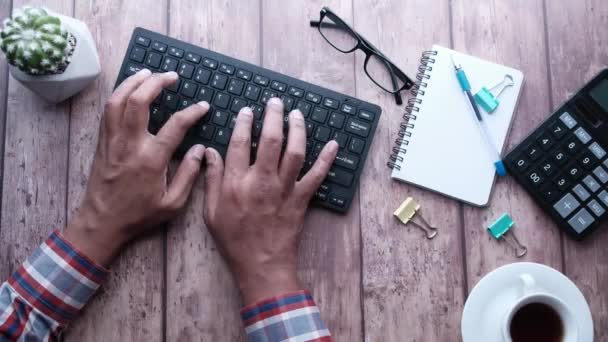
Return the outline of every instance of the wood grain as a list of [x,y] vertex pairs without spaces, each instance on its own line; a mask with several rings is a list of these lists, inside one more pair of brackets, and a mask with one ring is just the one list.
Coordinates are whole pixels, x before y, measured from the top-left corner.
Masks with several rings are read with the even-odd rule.
[[[433,193],[390,179],[390,170],[385,166],[394,143],[405,106],[396,106],[393,97],[374,86],[363,71],[363,55],[358,55],[356,67],[357,97],[379,104],[383,109],[381,120],[364,169],[361,187],[361,222],[363,253],[364,310],[366,341],[452,341],[459,333],[459,322],[464,290],[461,244],[462,235],[459,204]],[[430,2],[386,0],[375,2],[373,6],[361,1],[355,1],[355,28],[404,70],[410,77],[415,78],[422,52],[430,49],[435,42],[448,47],[450,43],[449,12],[448,1],[434,1]],[[392,216],[393,212],[408,195],[414,197],[422,206],[421,214],[440,229],[436,239],[427,240],[419,229],[401,224]],[[406,167],[428,167],[420,164]]]
[[[102,74],[93,84],[73,99],[70,126],[68,184],[68,210],[71,214],[78,206],[82,195],[85,189],[90,167],[96,148],[99,122],[106,101],[112,92],[134,26],[141,26],[166,33],[166,5],[165,1],[145,0],[119,2],[102,0],[91,1],[76,1],[75,17],[85,22],[91,31],[96,42],[102,65]],[[73,341],[163,341],[162,321],[164,312],[162,300],[163,292],[163,244],[162,233],[158,232],[151,236],[137,241],[125,249],[122,254],[114,263],[108,280],[102,287],[99,294],[86,308],[82,316],[71,325],[66,340]],[[127,12],[129,20],[124,19]]]
[[[323,209],[315,208],[310,209],[307,215],[299,253],[299,277],[305,288],[311,290],[326,322],[336,341],[362,341],[361,291],[360,284],[360,224],[359,199],[356,195],[347,215],[338,215]],[[309,20],[319,20],[319,12],[323,6],[329,6],[345,20],[352,23],[352,2],[348,0],[290,2],[289,11],[284,8],[285,1],[263,1],[262,13],[263,17],[261,38],[263,42],[262,61],[263,66],[309,82],[351,95],[355,95],[354,59],[352,55],[345,55],[335,50],[322,38],[317,29],[309,27]]]
[[[453,1],[453,19],[454,45],[455,49],[501,64],[521,70],[524,75],[524,83],[508,139],[507,150],[520,143],[549,113],[546,55],[544,33],[543,5],[541,0],[533,1],[459,1]],[[469,291],[488,272],[507,263],[532,260],[561,270],[561,259],[560,232],[551,221],[532,200],[518,183],[511,177],[498,179],[491,197],[489,208],[476,208],[464,205],[465,238]],[[485,228],[505,212],[510,214],[516,224],[512,231],[529,250],[524,258],[517,258],[514,251],[503,241],[495,241]]]
[[[587,0],[577,2],[565,1],[555,2],[546,0],[546,10],[549,46],[549,62],[551,73],[551,107],[557,108],[596,74],[608,66],[608,9],[608,2],[599,0]],[[564,248],[565,272],[577,285],[581,289],[590,305],[594,322],[595,341],[608,341],[608,294],[605,290],[608,286],[608,225],[604,224],[599,230],[582,242],[576,242],[564,236]]]
[[[70,102],[66,101],[58,105],[49,104],[27,89],[11,77],[8,82],[8,91],[6,113],[6,128],[4,158],[4,171],[2,193],[2,207],[3,213],[0,226],[0,279],[6,279],[42,241],[47,238],[50,231],[65,226],[66,184],[66,171],[68,156],[68,143]],[[14,0],[14,9],[27,5],[43,5],[59,13],[72,15],[73,0],[31,1]]]
[[[210,235],[203,221],[202,212],[204,195],[203,190],[203,176],[196,185],[190,202],[184,215],[172,223],[167,235],[167,305],[166,318],[167,322],[166,341],[234,341],[243,339],[243,331],[238,312],[241,306],[239,295],[231,276]],[[169,35],[258,65],[261,43],[259,39],[260,21],[260,5],[258,1],[217,0],[204,2],[193,0],[179,0],[170,2],[170,18]]]

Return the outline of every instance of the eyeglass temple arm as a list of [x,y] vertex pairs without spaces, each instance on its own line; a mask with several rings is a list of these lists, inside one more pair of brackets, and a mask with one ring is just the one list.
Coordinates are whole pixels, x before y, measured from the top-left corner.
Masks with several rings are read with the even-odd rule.
[[[391,81],[394,89],[397,89],[398,84],[396,78],[395,73],[390,65],[390,64],[385,65],[390,72]],[[395,92],[394,95],[395,101],[397,105],[402,105],[402,102],[403,104],[402,98],[399,92]]]

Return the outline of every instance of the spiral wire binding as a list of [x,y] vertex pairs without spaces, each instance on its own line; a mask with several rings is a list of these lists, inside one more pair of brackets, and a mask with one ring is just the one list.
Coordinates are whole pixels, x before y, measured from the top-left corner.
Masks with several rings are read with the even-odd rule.
[[403,120],[400,125],[397,138],[395,141],[395,145],[392,149],[387,166],[392,169],[401,170],[400,164],[404,159],[403,155],[408,151],[404,146],[408,145],[414,128],[418,113],[422,102],[422,98],[425,94],[425,90],[428,85],[428,81],[431,77],[432,65],[437,60],[433,57],[437,55],[437,51],[424,51],[422,55],[415,82],[410,91],[413,97],[408,100],[403,116]]

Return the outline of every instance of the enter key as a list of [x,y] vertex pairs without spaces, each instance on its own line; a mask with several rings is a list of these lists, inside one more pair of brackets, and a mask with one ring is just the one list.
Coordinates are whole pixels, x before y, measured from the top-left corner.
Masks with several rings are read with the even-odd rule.
[[336,165],[352,170],[356,170],[358,166],[359,162],[359,157],[347,153],[341,152],[339,152],[336,157],[334,163]]

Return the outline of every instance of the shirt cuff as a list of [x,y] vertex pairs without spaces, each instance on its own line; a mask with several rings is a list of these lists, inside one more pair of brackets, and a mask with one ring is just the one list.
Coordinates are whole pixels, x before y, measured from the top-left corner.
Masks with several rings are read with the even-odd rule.
[[241,316],[247,336],[249,341],[281,341],[285,340],[296,341],[315,341],[332,342],[331,336],[320,316],[320,312],[313,299],[310,292],[303,290],[267,299],[248,306],[241,310]]
[[94,293],[107,276],[109,271],[91,260],[62,237],[60,231],[54,231],[14,273],[9,280],[9,283],[17,293],[33,307],[57,322],[62,326],[71,321]]

